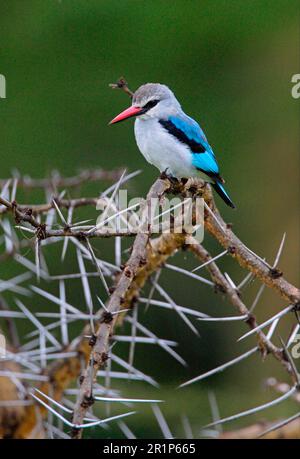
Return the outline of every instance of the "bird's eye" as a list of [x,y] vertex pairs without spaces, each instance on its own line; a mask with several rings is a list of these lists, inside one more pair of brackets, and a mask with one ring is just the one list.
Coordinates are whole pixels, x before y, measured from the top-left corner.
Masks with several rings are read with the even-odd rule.
[[143,110],[147,111],[148,110],[152,108],[157,105],[160,100],[158,99],[153,99],[148,102],[143,106]]

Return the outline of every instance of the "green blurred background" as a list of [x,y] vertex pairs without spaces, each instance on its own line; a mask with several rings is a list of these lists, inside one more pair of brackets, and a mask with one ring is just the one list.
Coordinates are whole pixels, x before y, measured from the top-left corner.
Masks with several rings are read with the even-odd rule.
[[[131,186],[131,197],[144,195],[157,175],[157,170],[147,164],[135,145],[132,120],[109,128],[107,122],[130,104],[127,96],[121,92],[109,90],[108,84],[124,74],[132,90],[146,82],[164,82],[174,91],[186,112],[199,121],[216,153],[230,193],[238,208],[234,212],[216,198],[223,216],[234,225],[234,230],[247,245],[271,262],[275,257],[283,232],[288,234],[280,266],[289,280],[297,285],[299,278],[299,101],[291,97],[291,76],[299,71],[299,2],[291,0],[175,0],[122,0],[12,0],[1,3],[0,26],[0,73],[6,77],[8,98],[0,100],[1,152],[1,178],[9,177],[13,169],[40,178],[57,168],[61,174],[72,175],[82,168],[117,168],[126,166],[128,170],[144,169]],[[124,395],[152,396],[166,399],[163,410],[175,435],[182,436],[181,413],[188,415],[196,436],[201,426],[211,420],[207,390],[214,389],[223,417],[275,397],[262,389],[263,378],[270,375],[285,379],[280,367],[270,359],[262,363],[257,355],[219,376],[181,390],[175,390],[178,384],[250,348],[255,339],[239,345],[235,339],[247,330],[243,324],[197,324],[202,338],[197,338],[173,315],[163,313],[153,307],[142,320],[161,337],[179,340],[179,351],[190,364],[185,370],[161,351],[144,346],[137,351],[136,366],[155,377],[162,385],[158,391],[140,384],[114,382],[112,387],[123,388]],[[165,273],[161,283],[177,302],[213,315],[235,314],[227,301],[204,286],[175,273]],[[141,408],[139,413],[129,424],[138,436],[156,436],[158,431],[150,409]],[[266,290],[256,310],[259,320],[269,317],[285,304],[273,293]],[[223,258],[218,265],[238,283],[246,274],[230,258]],[[48,256],[52,272],[71,272],[74,257],[70,256],[62,267],[58,258]],[[265,412],[263,416],[273,419],[295,412],[292,402]],[[191,256],[180,254],[171,262],[189,268],[197,266]],[[245,302],[250,305],[260,286],[256,281],[244,294]],[[70,302],[76,304],[82,293],[79,284],[68,292]],[[8,278],[20,268],[1,265],[0,278]],[[109,257],[113,247],[109,241],[98,242],[98,249]],[[215,255],[221,248],[207,235],[204,244]],[[107,184],[93,184],[88,189],[89,195],[97,195]],[[229,425],[233,427],[244,425],[262,417],[258,415]],[[279,331],[286,338],[293,318]],[[94,436],[108,434],[97,431]],[[57,289],[48,284],[48,291]]]

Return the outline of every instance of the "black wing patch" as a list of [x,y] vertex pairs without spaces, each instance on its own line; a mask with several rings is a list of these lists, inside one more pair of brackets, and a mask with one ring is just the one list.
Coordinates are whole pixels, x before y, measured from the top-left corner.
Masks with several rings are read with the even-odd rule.
[[194,140],[189,138],[182,130],[177,128],[173,123],[172,121],[168,120],[159,120],[159,122],[169,133],[175,137],[181,142],[185,144],[190,148],[193,153],[204,153],[206,152],[206,148],[200,143]]

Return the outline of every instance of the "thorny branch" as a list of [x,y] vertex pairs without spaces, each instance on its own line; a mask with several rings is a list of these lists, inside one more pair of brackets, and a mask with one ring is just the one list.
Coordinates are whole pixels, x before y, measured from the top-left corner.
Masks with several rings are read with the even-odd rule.
[[[284,279],[283,274],[280,270],[273,268],[261,258],[249,249],[233,232],[230,225],[226,224],[216,207],[211,188],[207,183],[204,187],[196,178],[190,181],[190,186],[194,194],[200,192],[205,200],[206,204],[205,228],[228,252],[232,257],[236,259],[241,266],[249,271],[267,286],[273,289],[283,298],[296,306],[300,301],[300,289],[292,285]],[[177,189],[186,195],[186,186],[180,184]]]
[[[53,201],[49,203],[43,204],[19,205],[15,202],[16,203],[9,203],[2,198],[1,204],[5,205],[0,210],[0,215],[6,213],[10,210],[13,210],[13,205],[15,205],[20,213],[22,221],[28,221],[22,218],[22,213],[23,215],[30,214],[35,216],[46,213],[51,209],[55,209],[55,205]],[[96,206],[100,198],[89,198],[67,199],[55,199],[56,204],[61,208],[67,209],[72,208],[74,209],[79,207],[90,206]]]
[[[255,329],[258,325],[255,317],[246,306],[241,299],[238,291],[232,287],[226,278],[222,273],[215,262],[213,261],[206,266],[216,286],[216,288],[227,295],[230,301],[237,309],[241,316],[246,316],[245,320],[250,329]],[[284,352],[273,344],[260,329],[257,330],[258,346],[260,351],[264,359],[268,353],[272,354],[283,366],[284,368],[290,375],[294,384],[297,383],[297,378],[289,361],[286,357]],[[189,250],[203,262],[207,262],[213,258],[206,249],[195,241],[195,243],[188,246]]]
[[[71,343],[66,352],[71,351],[75,351],[76,355],[72,357],[67,357],[56,361],[49,365],[46,371],[49,381],[44,383],[40,386],[40,390],[47,395],[51,393],[54,400],[60,400],[64,391],[74,379],[78,378],[81,370],[81,362],[83,361],[89,366],[92,340],[89,345],[89,341],[85,337],[90,334],[90,326],[86,325],[81,334],[76,341],[75,345]],[[161,267],[166,261],[171,256],[182,246],[182,235],[167,234],[151,240],[151,246],[147,244],[146,263],[142,257],[137,275],[131,279],[131,285],[124,295],[124,301],[120,300],[120,306],[124,309],[130,307],[137,298],[140,290],[150,275]],[[37,422],[37,412],[35,406],[25,407],[25,413],[18,427],[12,435],[16,438],[30,438],[32,432]],[[100,309],[96,314],[100,321],[103,320],[103,309]],[[107,324],[101,323],[99,327],[113,326],[112,322]],[[46,416],[46,411],[42,406],[41,411],[42,416]],[[104,314],[107,320],[109,315]],[[79,435],[75,429],[74,434]],[[118,317],[116,314],[113,318]],[[111,330],[110,335],[113,335]]]
[[133,97],[134,93],[128,88],[128,84],[124,78],[125,77],[121,77],[116,83],[113,83],[109,84],[109,88],[110,87],[113,89],[119,89],[123,90],[131,99]]
[[[84,170],[76,176],[70,177],[61,177],[58,172],[53,172],[51,178],[34,179],[27,175],[25,176],[20,176],[18,172],[14,174],[14,178],[17,182],[19,187],[26,189],[33,189],[37,188],[57,190],[57,188],[64,188],[77,187],[87,182],[106,181],[117,181],[121,175],[122,170],[114,170],[110,171],[102,169],[97,169],[93,170]],[[0,179],[0,188],[4,187],[10,179]]]
[[[52,189],[57,197],[51,201],[44,204],[22,205],[4,195],[0,195],[0,218],[11,212],[18,227],[23,223],[37,241],[69,238],[76,239],[91,251],[88,241],[92,237],[108,237],[119,238],[125,236],[135,237],[131,253],[125,266],[121,266],[121,273],[115,276],[115,284],[105,305],[95,315],[95,331],[91,330],[91,325],[86,325],[78,338],[65,348],[66,356],[47,365],[42,372],[42,381],[39,387],[42,392],[57,401],[61,400],[64,392],[73,380],[80,375],[80,386],[73,412],[73,438],[80,438],[83,430],[75,427],[83,424],[95,400],[94,391],[97,373],[110,360],[110,342],[114,335],[116,326],[126,310],[131,309],[140,301],[140,291],[150,277],[164,267],[169,257],[179,250],[188,250],[203,263],[210,275],[216,291],[225,294],[231,303],[243,317],[249,328],[257,334],[258,348],[264,358],[269,354],[279,361],[289,376],[293,387],[299,388],[299,376],[285,346],[281,349],[273,344],[270,336],[264,334],[251,310],[245,305],[237,288],[231,284],[218,267],[215,261],[206,249],[195,240],[191,245],[191,235],[173,233],[163,234],[155,239],[151,238],[151,225],[144,227],[144,231],[133,231],[125,233],[109,232],[104,228],[82,228],[74,226],[69,222],[63,221],[60,229],[54,229],[41,219],[53,209],[72,209],[97,204],[98,198],[63,199],[57,196],[57,187],[76,187],[87,181],[100,180],[117,180],[122,175],[120,171],[104,171],[100,169],[95,171],[84,171],[77,176],[64,179],[57,172],[49,179],[32,179],[28,177],[17,177],[13,179],[20,187]],[[238,263],[266,286],[272,289],[290,304],[290,310],[298,311],[300,300],[300,290],[286,281],[279,269],[270,265],[244,245],[225,222],[216,207],[210,187],[195,179],[179,182],[171,181],[165,177],[157,180],[152,186],[142,206],[145,210],[151,198],[156,197],[160,199],[167,193],[173,193],[183,198],[201,196],[205,199],[205,228]],[[8,408],[4,417],[0,417],[0,435],[5,437],[28,438],[38,435],[35,432],[40,421],[47,413],[46,408],[33,402],[26,404],[27,399],[19,409]],[[246,438],[264,433],[270,426],[258,425],[242,431],[225,434],[222,437]],[[276,433],[266,432],[265,437],[282,434],[286,438],[293,432],[299,433],[299,419],[291,419],[287,425],[279,425]],[[18,399],[15,383],[12,379],[4,376],[0,385],[0,393],[14,393],[13,398]],[[20,248],[32,244],[30,240],[10,244],[10,251],[1,255],[0,261],[5,261],[10,255],[15,256]],[[121,89],[131,97],[133,95],[124,79],[120,79],[117,83],[109,86]],[[13,364],[15,374],[22,370],[17,364]],[[0,180],[1,187],[7,186],[8,180]],[[14,422],[6,421],[13,412]],[[293,397],[298,400],[299,392],[294,392]],[[12,323],[10,318],[8,322],[13,334]],[[98,264],[95,255],[91,252],[92,258]],[[93,333],[89,342],[85,337]],[[82,364],[86,367],[81,374]],[[15,346],[19,340],[14,339]]]
[[[249,270],[256,277],[269,287],[275,290],[277,293],[296,307],[300,301],[300,290],[284,279],[282,272],[273,268],[244,245],[233,232],[231,228],[225,223],[216,207],[212,194],[211,188],[207,184],[204,188],[202,183],[198,181],[194,181],[191,185],[192,192],[189,194],[193,196],[200,192],[204,198],[207,206],[211,211],[206,213],[205,220],[205,227],[219,242],[228,252],[234,258],[238,261],[241,266]],[[53,203],[45,205],[34,206],[30,207],[18,206],[16,202],[10,202],[0,196],[0,203],[7,209],[13,212],[17,223],[24,222],[28,223],[37,230],[36,234],[38,238],[43,239],[50,237],[96,237],[105,237],[123,235],[120,233],[113,233],[109,234],[106,230],[87,233],[71,229],[67,226],[62,230],[55,230],[47,231],[45,225],[39,222],[34,218],[33,214],[43,212],[54,207]],[[95,198],[69,201],[68,200],[62,201],[61,206],[66,208],[73,207],[78,207],[95,203]],[[180,193],[185,197],[187,188],[185,184],[175,185],[170,183],[170,192]],[[126,233],[122,234],[131,236],[135,233]]]
[[[100,321],[101,323],[95,336],[95,340],[88,364],[84,375],[82,376],[80,389],[74,411],[73,420],[73,424],[81,424],[85,416],[87,409],[93,402],[92,384],[96,376],[98,369],[105,363],[108,358],[109,339],[113,332],[115,322],[117,318],[117,314],[120,310],[125,300],[125,296],[131,284],[146,256],[146,249],[150,234],[149,231],[138,233],[135,239],[130,257],[126,265],[123,270]],[[164,180],[158,179],[150,189],[143,207],[149,206],[153,198],[161,198],[169,185],[168,181]],[[73,429],[73,438],[79,438],[81,434],[80,429]],[[91,375],[89,370],[91,367]]]
[[[101,314],[100,325],[96,333],[95,340],[90,356],[89,347],[84,339],[80,340],[76,351],[85,356],[88,365],[81,380],[81,386],[77,402],[75,407],[73,420],[74,424],[81,424],[88,408],[93,403],[92,388],[92,381],[97,371],[107,360],[109,343],[117,317],[116,313],[121,308],[131,307],[133,302],[137,299],[141,288],[152,273],[161,267],[168,257],[180,248],[187,248],[193,253],[204,263],[212,260],[210,255],[203,246],[197,243],[185,245],[185,234],[164,234],[149,244],[149,233],[140,233],[136,238],[131,256],[117,283],[116,288],[111,296],[105,312]],[[238,292],[230,285],[215,263],[210,261],[207,268],[217,289],[226,294],[242,315],[247,315],[247,322],[250,328],[255,328],[257,324],[254,316],[250,314],[240,297]],[[67,359],[54,363],[49,369],[52,383],[56,385],[55,398],[59,399],[70,381],[77,376],[80,370],[78,358]],[[295,380],[290,364],[283,352],[271,343],[262,332],[258,329],[259,346],[264,355],[269,352],[275,356],[292,376],[292,380]],[[25,407],[28,413],[14,434],[18,437],[26,437],[35,424],[35,412],[33,407]],[[172,184],[165,180],[157,180],[149,192],[148,199],[154,195],[161,196],[167,191],[172,192]],[[27,215],[23,215],[21,210],[14,208],[15,216],[28,222]],[[30,215],[29,223],[36,229],[41,224]],[[11,210],[15,207],[5,199],[1,199],[1,203]],[[49,393],[49,386],[46,382],[42,387],[43,393]],[[74,437],[80,437],[81,431],[74,428],[73,433]],[[89,332],[87,327],[82,336]],[[210,196],[210,206],[214,205]],[[92,377],[89,369],[93,369]],[[184,188],[181,193],[185,195]]]

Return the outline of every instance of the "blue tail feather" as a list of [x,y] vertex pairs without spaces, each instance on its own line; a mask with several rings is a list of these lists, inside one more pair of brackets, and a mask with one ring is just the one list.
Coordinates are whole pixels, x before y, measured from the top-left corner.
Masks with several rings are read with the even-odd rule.
[[216,182],[212,184],[212,185],[215,190],[228,206],[235,208],[235,206],[231,199],[230,198],[223,185],[219,182]]

